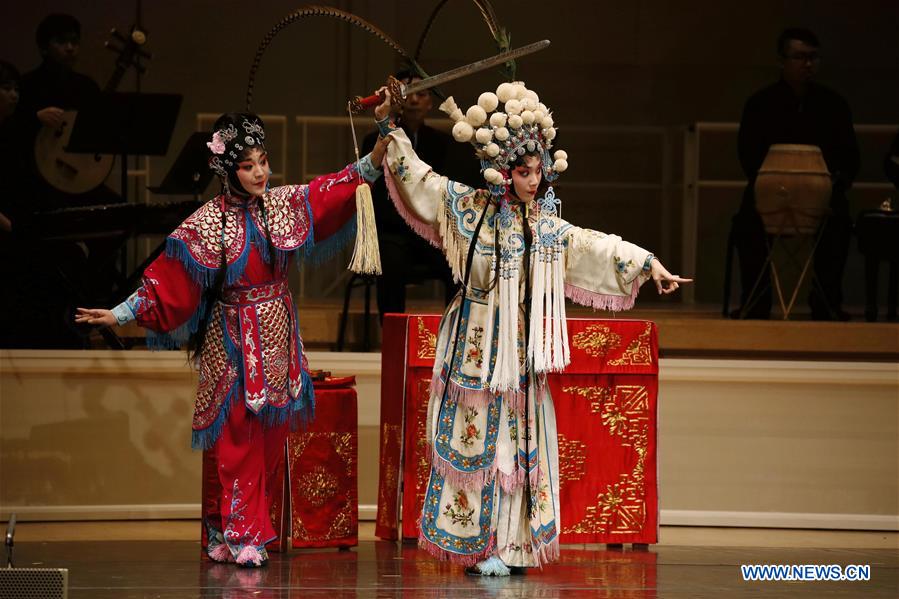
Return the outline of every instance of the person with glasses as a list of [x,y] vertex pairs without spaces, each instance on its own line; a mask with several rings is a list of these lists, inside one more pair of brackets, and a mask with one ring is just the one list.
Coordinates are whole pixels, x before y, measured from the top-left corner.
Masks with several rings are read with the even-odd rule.
[[[772,144],[800,144],[819,146],[831,175],[833,186],[830,204],[832,212],[826,223],[814,258],[814,275],[820,285],[813,285],[808,299],[814,320],[849,320],[849,315],[842,310],[842,278],[848,254],[852,223],[846,194],[859,170],[859,152],[849,106],[841,95],[815,81],[821,61],[821,44],[813,31],[801,28],[787,28],[778,36],[777,49],[781,71],[779,80],[752,95],[744,106],[738,137],[739,160],[748,180],[741,206],[733,221],[733,238],[738,254],[741,277],[741,308],[733,312],[731,316],[761,319],[770,318],[772,296],[769,270],[766,264],[767,250],[764,226],[755,206],[754,188],[756,176]],[[761,294],[748,305],[750,293],[760,276]]]

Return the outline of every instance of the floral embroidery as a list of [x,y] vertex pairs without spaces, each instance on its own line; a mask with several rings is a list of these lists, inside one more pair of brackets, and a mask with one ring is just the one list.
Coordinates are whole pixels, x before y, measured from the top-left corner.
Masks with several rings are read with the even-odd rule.
[[469,347],[466,357],[465,364],[474,362],[477,368],[481,368],[483,363],[483,333],[484,329],[480,326],[472,327],[472,334],[467,340]]
[[510,435],[510,440],[517,442],[518,440],[518,420],[517,415],[513,407],[509,407],[507,410],[507,418],[509,427]]
[[478,415],[478,411],[473,408],[466,408],[464,415],[464,428],[459,441],[466,447],[471,447],[474,443],[474,441],[481,438],[481,432],[475,424],[475,420]]
[[616,265],[616,270],[622,274],[626,274],[629,269],[633,268],[634,264],[633,260],[630,259],[625,262],[618,256],[614,256],[613,259]]
[[393,174],[399,178],[402,183],[406,183],[410,180],[408,167],[405,164],[405,156],[400,156],[397,162],[392,170]]
[[549,494],[549,489],[548,484],[542,479],[537,492],[536,502],[541,512],[545,512],[548,510]]
[[572,232],[569,238],[568,237],[570,252],[573,257],[577,257],[588,252],[592,247],[594,243],[603,239],[608,235],[594,230],[571,227]]
[[468,498],[464,490],[459,490],[453,497],[452,503],[447,504],[443,515],[451,519],[454,525],[460,524],[464,527],[473,526],[473,520],[474,508],[470,508]]

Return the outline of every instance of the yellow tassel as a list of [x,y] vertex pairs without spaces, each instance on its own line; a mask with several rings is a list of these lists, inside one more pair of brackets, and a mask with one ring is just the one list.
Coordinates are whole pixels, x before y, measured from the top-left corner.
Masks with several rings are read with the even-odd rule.
[[371,274],[380,275],[382,271],[373,202],[370,188],[367,183],[363,183],[356,187],[356,219],[357,229],[354,250],[349,267],[351,271],[362,274]]

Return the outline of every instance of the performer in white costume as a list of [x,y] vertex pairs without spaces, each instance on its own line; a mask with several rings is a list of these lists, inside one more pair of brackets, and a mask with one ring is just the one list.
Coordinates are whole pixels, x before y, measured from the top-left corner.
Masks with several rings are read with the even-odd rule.
[[432,448],[430,477],[421,518],[419,544],[434,556],[463,564],[474,575],[507,575],[513,570],[541,565],[558,559],[560,528],[557,434],[552,401],[546,383],[546,373],[563,370],[570,360],[565,320],[565,297],[597,309],[624,310],[632,307],[640,285],[652,277],[660,293],[670,293],[689,280],[670,274],[651,253],[614,235],[580,228],[559,218],[559,202],[550,185],[568,165],[565,151],[550,152],[556,132],[551,111],[522,83],[502,83],[495,92],[486,92],[464,114],[451,97],[439,107],[454,120],[453,135],[458,142],[472,142],[481,161],[487,189],[475,189],[442,177],[418,158],[404,132],[389,121],[390,91],[381,88],[386,100],[374,111],[382,134],[391,138],[385,159],[385,181],[398,211],[417,233],[443,251],[462,289],[442,316],[430,394],[427,436]]

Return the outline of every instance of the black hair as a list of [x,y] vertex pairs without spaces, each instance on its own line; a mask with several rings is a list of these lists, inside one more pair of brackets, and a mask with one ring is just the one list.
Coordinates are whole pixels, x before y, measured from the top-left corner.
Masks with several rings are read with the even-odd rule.
[[45,51],[53,39],[58,38],[67,34],[74,34],[80,38],[81,32],[81,26],[79,21],[74,17],[67,14],[56,13],[49,15],[42,20],[38,26],[36,32],[36,43],[41,51]]
[[[226,201],[221,213],[221,244],[220,265],[212,284],[204,290],[199,309],[201,310],[201,320],[195,332],[190,335],[187,344],[188,358],[192,361],[200,357],[205,343],[207,330],[217,302],[221,299],[227,272],[227,248],[224,243],[229,209]],[[216,120],[212,128],[213,133],[233,125],[239,130],[245,120],[252,122],[257,121],[264,127],[263,119],[252,113],[224,113]],[[276,250],[272,242],[267,211],[264,200],[260,199],[259,208],[263,223],[264,234],[269,260],[273,270],[277,270],[282,262],[277,259]],[[247,195],[236,176],[236,169],[231,169],[227,174],[230,188],[242,191],[243,196]],[[238,160],[246,157],[252,150],[261,148],[257,145],[243,148]]]
[[785,57],[790,40],[798,40],[816,49],[821,47],[820,43],[816,35],[810,30],[806,28],[796,27],[790,27],[783,30],[777,38],[777,52],[780,57]]

